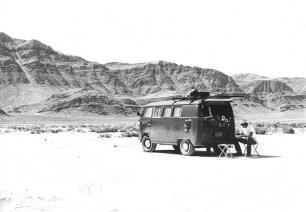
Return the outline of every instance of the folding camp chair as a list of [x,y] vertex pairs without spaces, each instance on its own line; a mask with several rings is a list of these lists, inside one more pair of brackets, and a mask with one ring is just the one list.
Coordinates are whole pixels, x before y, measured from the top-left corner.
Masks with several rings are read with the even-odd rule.
[[[255,155],[255,156],[259,156],[259,153],[257,149],[258,149],[258,142],[257,142],[253,144],[251,144],[251,151],[253,148]],[[247,150],[247,144],[243,143],[244,145],[244,149],[245,147],[244,152],[243,154],[246,154]]]
[[235,146],[232,144],[219,144],[218,147],[221,151],[220,155],[218,156],[221,157],[224,155],[226,157],[233,157],[232,152],[231,154],[231,149]]

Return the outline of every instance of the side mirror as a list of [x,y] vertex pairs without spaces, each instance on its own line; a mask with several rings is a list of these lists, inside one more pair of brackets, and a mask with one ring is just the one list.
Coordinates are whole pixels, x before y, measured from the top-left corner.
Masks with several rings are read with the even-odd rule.
[[138,110],[136,114],[139,116],[141,116],[140,112]]

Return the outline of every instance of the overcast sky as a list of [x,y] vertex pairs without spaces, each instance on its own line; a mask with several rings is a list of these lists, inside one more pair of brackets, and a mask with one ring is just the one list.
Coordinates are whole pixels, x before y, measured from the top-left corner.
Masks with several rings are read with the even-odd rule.
[[204,0],[187,0],[183,1],[157,0],[148,1],[144,0],[25,0],[0,0],[0,31],[16,38],[29,39],[36,39],[51,46],[56,50],[68,54],[77,55],[89,60],[104,63],[116,61],[132,63],[141,62],[163,60],[191,66],[216,69],[230,75],[237,73],[254,73],[273,77],[278,76],[306,76],[306,0],[300,0]]

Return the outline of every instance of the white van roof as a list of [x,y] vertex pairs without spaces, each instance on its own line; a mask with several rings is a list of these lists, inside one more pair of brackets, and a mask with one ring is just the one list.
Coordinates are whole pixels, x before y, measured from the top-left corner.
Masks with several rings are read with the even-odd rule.
[[230,102],[234,100],[233,98],[207,98],[209,99],[205,99],[204,102]]

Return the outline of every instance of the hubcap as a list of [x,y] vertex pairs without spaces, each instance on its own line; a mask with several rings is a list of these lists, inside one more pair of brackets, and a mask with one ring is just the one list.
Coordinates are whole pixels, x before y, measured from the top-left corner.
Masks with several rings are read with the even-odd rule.
[[145,143],[145,145],[148,149],[151,145],[151,144],[150,140],[146,140]]
[[183,149],[184,151],[188,151],[189,147],[188,143],[183,143]]

